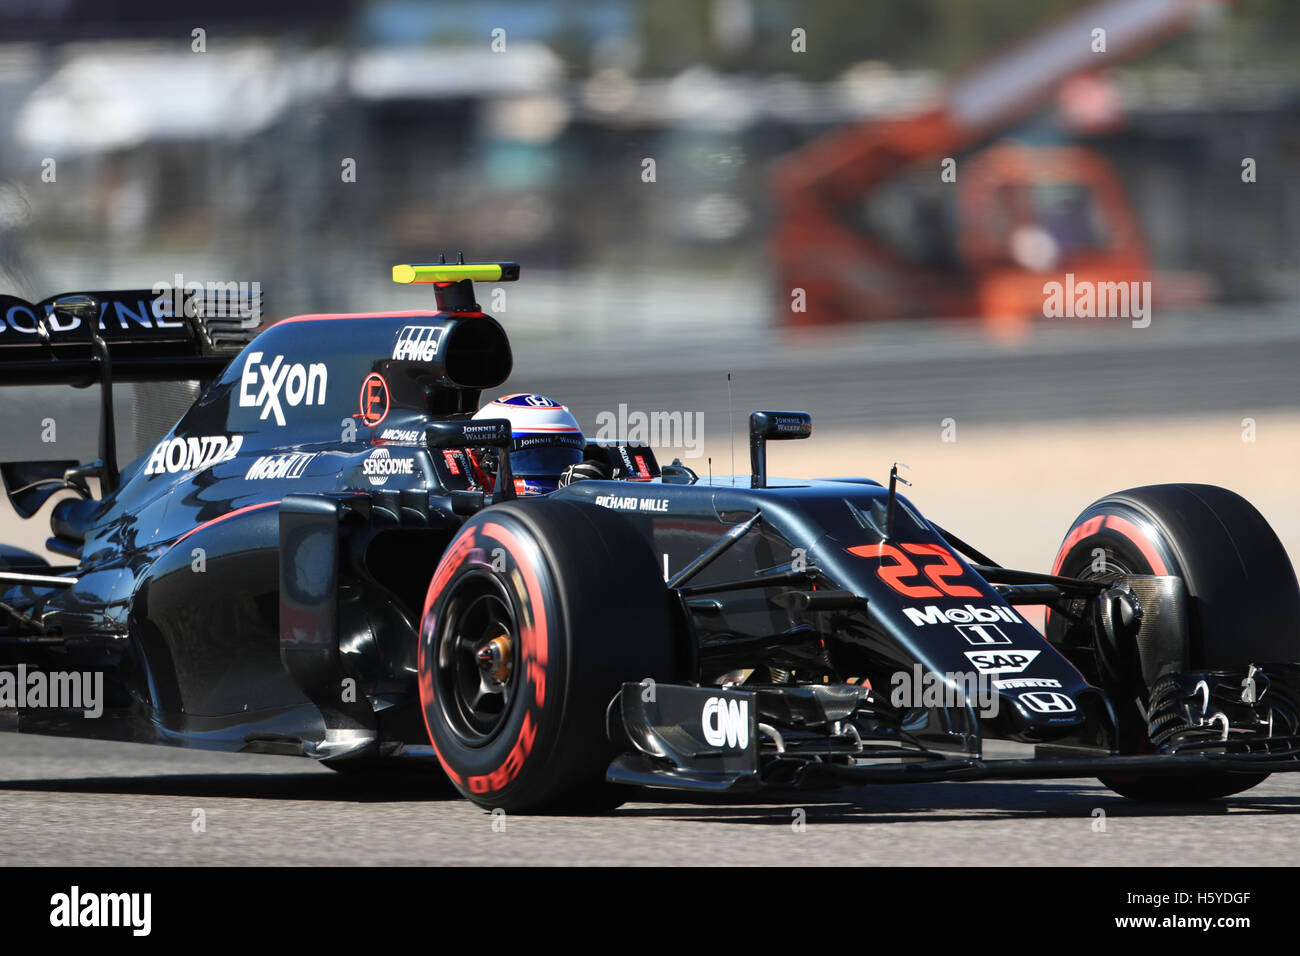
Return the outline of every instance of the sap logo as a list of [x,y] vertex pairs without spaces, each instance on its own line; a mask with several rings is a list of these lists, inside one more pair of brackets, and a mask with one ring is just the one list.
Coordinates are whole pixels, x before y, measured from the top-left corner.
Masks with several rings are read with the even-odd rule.
[[1068,696],[1062,693],[1050,692],[1031,692],[1018,694],[1018,700],[1031,711],[1042,714],[1064,714],[1076,712],[1076,703]]
[[145,475],[191,471],[209,467],[219,462],[233,460],[242,445],[242,436],[197,436],[182,438],[178,437],[158,443],[151,453],[144,470]]
[[305,471],[308,464],[317,456],[313,453],[287,453],[277,455],[263,456],[256,459],[245,474],[245,480],[282,479],[299,478]]
[[392,359],[397,360],[427,362],[431,361],[437,356],[441,340],[445,331],[445,327],[406,326],[400,332],[392,354]]
[[965,652],[965,656],[969,659],[975,668],[982,673],[1020,673],[1041,653],[1036,650],[1005,650],[1003,651],[977,651]]
[[276,355],[270,363],[262,362],[264,352],[256,351],[248,355],[240,378],[239,403],[240,407],[256,407],[260,409],[260,421],[273,416],[278,427],[285,425],[284,402],[293,408],[302,405],[325,405],[328,373],[325,363],[304,364],[298,363],[288,364],[282,355]]
[[703,706],[702,719],[703,731],[706,742],[712,746],[745,749],[749,746],[749,702],[744,700],[710,697]]
[[1008,606],[978,607],[968,604],[963,608],[944,609],[934,605],[927,605],[923,611],[912,608],[903,608],[904,613],[915,626],[940,623],[961,624],[968,624],[973,622],[988,623],[1003,621],[1010,623],[1024,623]]
[[407,457],[393,458],[387,448],[379,448],[363,461],[363,472],[373,486],[382,486],[392,475],[403,475],[408,476],[414,474],[414,459]]

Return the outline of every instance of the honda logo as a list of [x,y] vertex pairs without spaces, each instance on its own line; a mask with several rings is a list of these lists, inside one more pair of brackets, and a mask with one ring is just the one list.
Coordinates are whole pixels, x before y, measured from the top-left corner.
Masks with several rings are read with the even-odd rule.
[[1076,709],[1076,704],[1070,697],[1062,693],[1046,692],[1030,692],[1020,694],[1018,700],[1031,711],[1041,714],[1060,714],[1073,713]]

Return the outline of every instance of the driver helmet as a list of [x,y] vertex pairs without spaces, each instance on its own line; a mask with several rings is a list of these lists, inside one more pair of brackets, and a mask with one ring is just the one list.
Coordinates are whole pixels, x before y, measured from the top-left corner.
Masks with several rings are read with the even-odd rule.
[[[540,495],[555,491],[565,470],[583,460],[586,441],[576,420],[566,407],[545,396],[534,393],[517,393],[501,397],[484,406],[474,415],[474,419],[507,419],[511,422],[513,437],[510,453],[510,467],[517,495]],[[481,472],[481,479],[488,491],[494,487],[497,470],[497,456],[494,449],[471,451],[471,457]]]

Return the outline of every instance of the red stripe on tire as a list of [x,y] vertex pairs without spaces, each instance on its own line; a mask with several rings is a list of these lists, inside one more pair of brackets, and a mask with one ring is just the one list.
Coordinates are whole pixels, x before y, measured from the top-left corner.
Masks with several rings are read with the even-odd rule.
[[1130,540],[1139,550],[1154,574],[1165,575],[1169,573],[1166,566],[1145,531],[1138,525],[1122,517],[1113,514],[1106,516],[1105,523],[1106,527],[1119,533]]
[[1067,554],[1077,543],[1085,537],[1092,535],[1102,527],[1103,516],[1098,516],[1082,522],[1070,531],[1060,548],[1052,569],[1052,575],[1060,574],[1060,569]]

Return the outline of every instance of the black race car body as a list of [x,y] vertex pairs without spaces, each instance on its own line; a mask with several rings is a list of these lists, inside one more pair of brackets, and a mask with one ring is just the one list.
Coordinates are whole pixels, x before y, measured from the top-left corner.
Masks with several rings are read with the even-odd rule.
[[[1279,546],[1265,542],[1273,615],[1234,628],[1208,624],[1221,605],[1173,517],[1141,495],[1080,517],[1052,574],[1007,570],[928,520],[890,481],[767,479],[764,443],[812,433],[806,414],[762,411],[751,416],[751,475],[701,479],[679,463],[660,468],[651,449],[610,443],[587,448],[611,478],[575,482],[544,498],[511,500],[508,422],[472,420],[483,393],[508,379],[513,359],[503,326],[473,305],[472,279],[514,279],[516,265],[432,269],[441,307],[423,312],[297,316],[261,330],[226,329],[202,317],[115,312],[120,293],[31,305],[3,299],[0,365],[9,383],[119,381],[202,378],[206,388],[176,426],[117,475],[110,428],[100,462],[8,462],[2,470],[13,508],[30,515],[53,493],[76,492],[53,505],[51,548],[68,557],[58,564],[9,546],[0,552],[0,664],[26,700],[0,700],[11,730],[311,756],[338,767],[389,758],[436,759],[462,790],[486,805],[541,806],[555,796],[506,800],[539,759],[570,772],[566,746],[597,750],[602,781],[716,791],[766,785],[1040,776],[1224,775],[1246,786],[1266,773],[1300,768],[1295,680],[1300,658],[1295,576]],[[591,552],[543,532],[562,520],[610,545],[616,568],[577,569],[595,591],[558,583],[553,610],[546,581]],[[102,674],[100,712],[26,694],[30,674]],[[633,640],[662,643],[653,673],[640,673],[635,655],[589,679],[579,660]],[[580,644],[546,645],[542,617],[576,631],[581,601],[601,612]],[[494,489],[484,488],[470,466],[470,448],[501,448],[503,469]],[[495,586],[505,611],[486,627],[454,629]],[[462,647],[479,663],[459,711],[448,710],[465,686],[452,660]],[[1095,546],[1110,561],[1076,570],[1061,567]],[[1052,609],[1046,636],[1021,613],[1031,604]],[[573,714],[587,722],[581,742],[565,743]],[[502,756],[473,769],[502,737]],[[88,477],[99,477],[102,496],[90,498]],[[465,762],[450,754],[457,727]],[[644,606],[663,616],[647,631]],[[565,718],[547,716],[564,694]],[[620,604],[625,586],[643,605]]]

